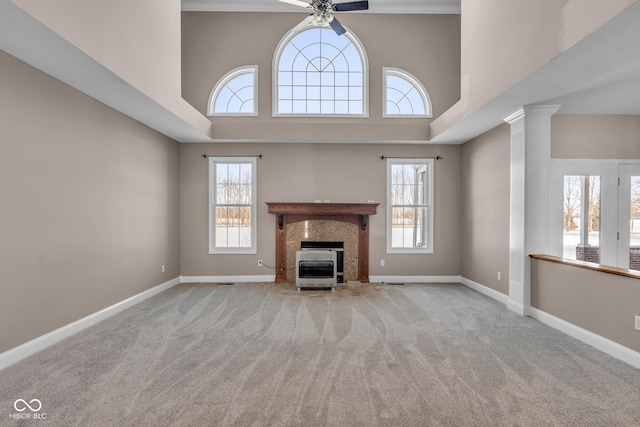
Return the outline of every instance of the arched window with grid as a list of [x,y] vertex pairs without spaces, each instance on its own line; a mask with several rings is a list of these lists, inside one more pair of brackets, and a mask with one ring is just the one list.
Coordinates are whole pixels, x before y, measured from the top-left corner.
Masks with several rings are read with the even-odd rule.
[[252,66],[245,66],[234,69],[225,74],[214,86],[210,94],[208,105],[208,116],[257,116],[257,65]]
[[383,71],[383,117],[405,117],[428,118],[432,117],[432,110],[430,97],[424,85],[414,76],[408,72],[397,68],[385,67]]
[[368,64],[364,49],[356,37],[349,31],[339,37],[330,27],[309,26],[299,31],[291,30],[280,42],[276,50],[273,63],[274,71],[274,97],[273,116],[368,116],[367,100]]

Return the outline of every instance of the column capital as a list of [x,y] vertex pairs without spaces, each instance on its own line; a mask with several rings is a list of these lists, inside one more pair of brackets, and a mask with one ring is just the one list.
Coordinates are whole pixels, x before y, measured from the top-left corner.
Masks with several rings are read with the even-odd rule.
[[551,116],[556,113],[561,106],[559,105],[531,105],[527,106],[524,106],[519,109],[510,115],[503,119],[506,123],[511,124],[527,116]]

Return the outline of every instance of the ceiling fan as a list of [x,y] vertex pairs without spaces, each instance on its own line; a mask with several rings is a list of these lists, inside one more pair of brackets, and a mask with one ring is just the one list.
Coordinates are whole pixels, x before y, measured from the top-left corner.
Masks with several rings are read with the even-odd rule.
[[299,24],[294,30],[297,30],[314,21],[317,25],[323,25],[327,24],[339,35],[345,34],[346,30],[333,15],[333,12],[340,12],[353,11],[368,10],[368,0],[360,0],[336,4],[332,4],[332,0],[312,0],[312,3],[308,3],[302,0],[279,0],[279,1],[313,10],[313,13]]

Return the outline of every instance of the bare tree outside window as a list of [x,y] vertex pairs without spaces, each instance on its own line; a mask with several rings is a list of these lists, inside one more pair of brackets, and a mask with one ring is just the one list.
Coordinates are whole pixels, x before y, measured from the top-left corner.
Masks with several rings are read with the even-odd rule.
[[564,179],[563,204],[563,257],[567,258],[598,262],[599,256],[600,224],[600,176],[565,175]]
[[232,161],[221,158],[213,161],[211,168],[212,206],[212,241],[210,245],[210,251],[233,249],[246,250],[255,247],[255,220],[254,216],[255,206],[255,160],[238,160]]
[[430,190],[430,173],[431,164],[424,161],[399,161],[390,163],[388,173],[389,185],[389,212],[390,218],[389,231],[390,249],[430,249],[430,217],[431,207],[429,194]]
[[631,207],[630,216],[631,219],[630,224],[630,228],[631,234],[640,234],[640,177],[636,176],[631,176],[631,183],[630,187],[631,191],[630,209]]

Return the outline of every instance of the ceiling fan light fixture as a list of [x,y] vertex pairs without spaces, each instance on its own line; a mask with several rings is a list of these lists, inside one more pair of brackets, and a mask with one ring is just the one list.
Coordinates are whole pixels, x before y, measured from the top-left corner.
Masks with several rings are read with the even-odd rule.
[[333,17],[333,12],[368,10],[368,0],[357,0],[334,5],[332,0],[312,0],[310,4],[300,0],[278,0],[280,1],[313,9],[313,14],[301,22],[296,28],[301,28],[307,25],[312,24],[319,26],[329,26],[335,31],[337,35],[343,35],[347,30]]
[[334,18],[332,14],[327,11],[322,11],[316,10],[313,16],[313,20],[317,26],[318,25],[324,26],[329,25],[329,24]]

